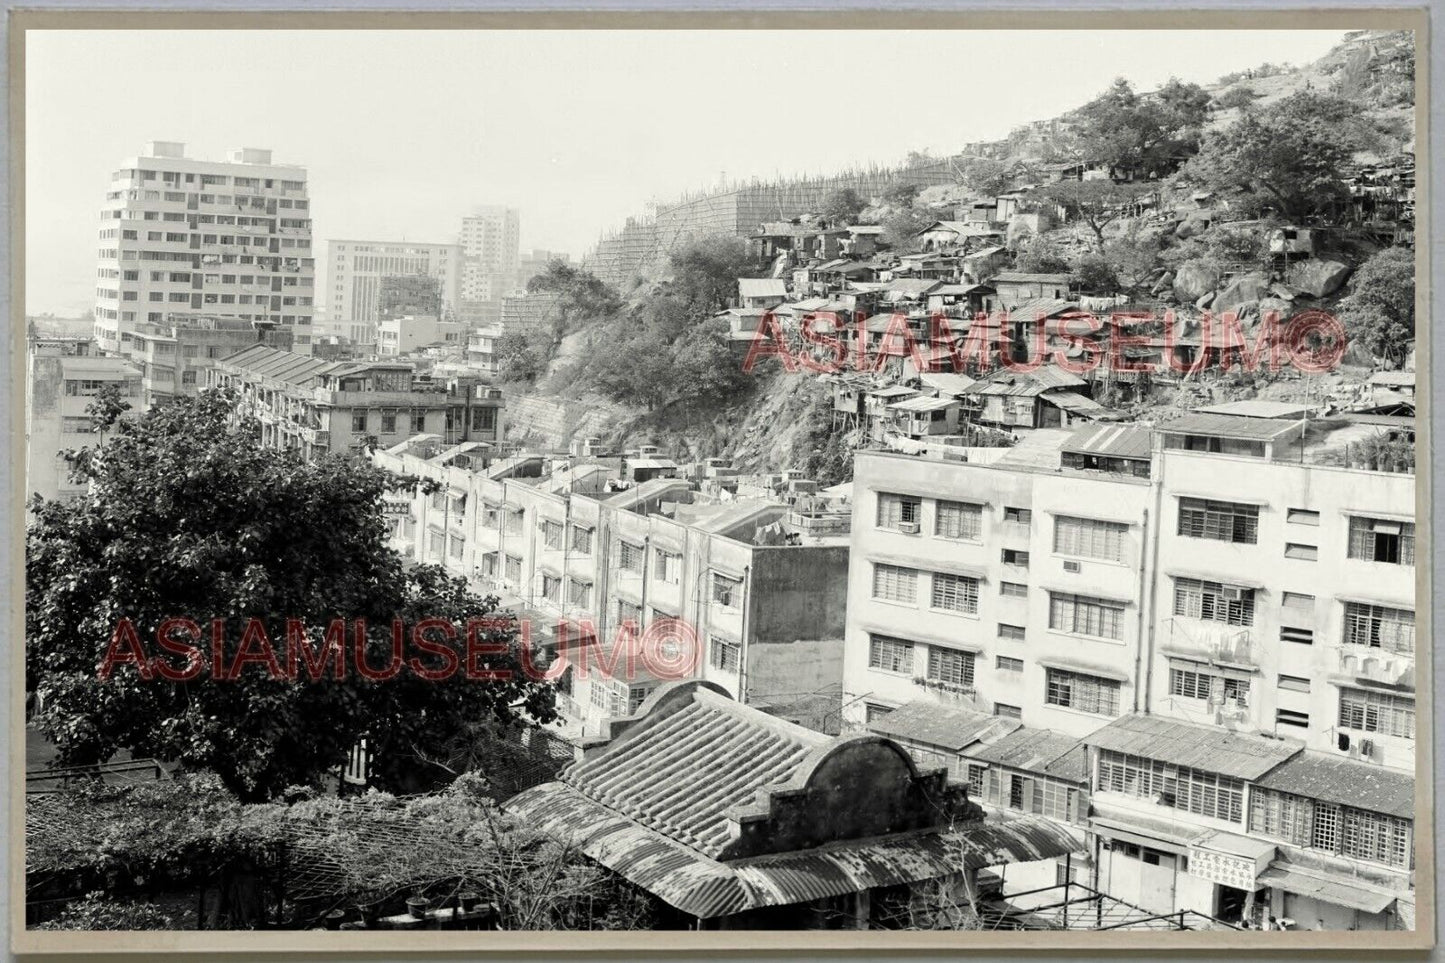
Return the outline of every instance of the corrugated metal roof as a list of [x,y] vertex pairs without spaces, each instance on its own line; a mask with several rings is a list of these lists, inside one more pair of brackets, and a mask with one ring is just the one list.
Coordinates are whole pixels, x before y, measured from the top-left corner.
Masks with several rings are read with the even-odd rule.
[[1415,372],[1399,371],[1383,371],[1373,373],[1369,378],[1367,383],[1373,385],[1380,385],[1402,387],[1406,386],[1413,387],[1416,383]]
[[1234,415],[1203,413],[1189,413],[1159,425],[1157,429],[1165,433],[1202,435],[1244,440],[1267,441],[1300,429],[1300,422],[1256,417],[1243,417]]
[[1356,879],[1332,879],[1299,871],[1283,861],[1276,861],[1257,878],[1259,884],[1283,889],[1291,893],[1314,898],[1335,905],[1372,913],[1381,913],[1402,894],[1363,885]]
[[340,366],[338,362],[328,361],[264,345],[256,344],[224,359],[222,363],[262,377],[270,378],[297,385],[306,384],[319,375]]
[[1128,424],[1124,425],[1099,425],[1083,427],[1075,431],[1063,448],[1065,452],[1140,460],[1151,457],[1152,430],[1146,427]]
[[[1036,321],[1050,319],[1070,311],[1078,311],[1078,303],[1063,299],[1044,297],[1026,299],[1008,309],[1009,316],[1012,321]],[[1089,333],[1085,319],[1078,319],[1069,330],[1070,333],[1082,336]]]
[[965,869],[1052,858],[1081,849],[1081,843],[1059,825],[1037,816],[981,821],[947,833],[931,832],[913,833],[728,862],[719,861],[652,830],[558,781],[523,791],[504,807],[539,832],[569,842],[593,859],[685,913],[704,919],[726,916],[761,907],[789,905],[884,886],[910,883],[949,875]]
[[1294,756],[1256,781],[1259,786],[1323,801],[1343,804],[1408,819],[1414,819],[1415,781],[1413,775],[1318,752],[1306,751]]
[[888,405],[891,410],[906,411],[916,411],[925,412],[944,409],[958,405],[957,399],[951,398],[927,397],[915,397]]
[[920,376],[922,383],[930,388],[948,394],[956,395],[965,393],[967,388],[975,383],[975,379],[965,374],[953,373],[925,373]]
[[1313,406],[1298,403],[1255,399],[1226,402],[1192,409],[1198,412],[1256,418],[1297,418],[1303,416]]
[[1293,740],[1272,739],[1225,729],[1154,716],[1131,715],[1117,719],[1086,737],[1083,741],[1092,746],[1253,781],[1303,750],[1302,744]]
[[1077,414],[1094,416],[1108,413],[1109,409],[1090,398],[1070,391],[1057,391],[1045,395],[1044,400],[1061,408]]
[[785,298],[787,293],[786,283],[782,279],[762,278],[738,278],[739,294],[742,298],[771,297]]
[[990,280],[993,283],[1051,283],[1068,284],[1072,279],[1072,275],[1065,273],[1039,273],[1017,272],[1004,272],[993,276]]
[[1087,752],[1083,741],[1078,738],[1048,729],[1020,728],[993,742],[970,749],[966,754],[969,758],[1080,782],[1086,779]]
[[1086,384],[1083,379],[1055,365],[1044,365],[1032,371],[1017,371],[1001,370],[986,380],[978,382],[969,389],[972,394],[1010,396],[1034,396],[1054,389],[1081,387]]
[[906,704],[870,722],[867,726],[876,733],[955,751],[980,740],[1005,734],[1020,727],[1021,723],[1016,720],[991,715],[961,707],[949,706],[927,701],[914,701]]

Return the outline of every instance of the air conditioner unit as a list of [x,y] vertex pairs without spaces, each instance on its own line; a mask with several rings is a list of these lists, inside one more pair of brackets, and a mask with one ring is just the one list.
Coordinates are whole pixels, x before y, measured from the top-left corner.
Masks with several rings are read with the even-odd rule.
[[915,535],[919,533],[920,527],[917,522],[900,522],[898,528],[899,531],[905,534],[910,534]]
[[1236,586],[1224,586],[1221,593],[1223,598],[1228,601],[1242,601],[1244,596],[1244,589]]
[[1063,564],[1064,571],[1071,573],[1079,573],[1081,570],[1081,564],[1076,561],[1065,561]]

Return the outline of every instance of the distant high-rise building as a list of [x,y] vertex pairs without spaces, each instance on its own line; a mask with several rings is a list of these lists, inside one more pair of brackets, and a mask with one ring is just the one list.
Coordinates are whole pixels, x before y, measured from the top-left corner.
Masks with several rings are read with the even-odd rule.
[[244,148],[231,151],[227,162],[187,159],[183,143],[151,141],[145,154],[125,160],[114,174],[101,217],[95,336],[102,351],[116,352],[135,325],[181,322],[193,317],[226,317],[290,328],[295,352],[309,353],[312,333],[315,266],[305,168],[273,164],[270,150]]
[[325,333],[345,336],[359,343],[374,341],[375,325],[379,318],[379,295],[384,278],[411,275],[425,275],[439,282],[443,308],[455,311],[459,306],[462,271],[462,248],[459,244],[352,240],[332,240],[328,243],[325,297],[321,298],[327,309]]
[[532,278],[546,271],[550,263],[557,260],[565,264],[570,263],[570,255],[565,252],[550,251],[543,249],[534,249],[520,255],[516,279],[518,289],[525,290],[528,283]]
[[508,294],[515,285],[519,260],[520,214],[518,210],[501,206],[483,206],[475,209],[473,214],[463,218],[460,241],[465,261],[461,297],[466,300],[488,301],[498,299]]

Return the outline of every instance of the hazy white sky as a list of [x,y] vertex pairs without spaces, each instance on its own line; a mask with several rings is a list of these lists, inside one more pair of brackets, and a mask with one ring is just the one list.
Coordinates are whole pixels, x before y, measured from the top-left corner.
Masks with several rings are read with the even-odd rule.
[[27,36],[26,127],[27,311],[81,314],[92,307],[98,215],[112,171],[151,140],[183,140],[191,157],[220,160],[234,146],[271,148],[276,162],[308,167],[318,255],[328,238],[451,240],[471,205],[502,203],[522,209],[522,246],[584,253],[602,232],[656,200],[732,178],[832,171],[856,163],[894,163],[911,150],[953,151],[967,141],[1001,138],[1016,124],[1055,115],[1084,103],[1120,74],[1147,90],[1174,76],[1201,83],[1266,61],[1304,63],[1323,55],[1343,31],[403,31],[34,31]]

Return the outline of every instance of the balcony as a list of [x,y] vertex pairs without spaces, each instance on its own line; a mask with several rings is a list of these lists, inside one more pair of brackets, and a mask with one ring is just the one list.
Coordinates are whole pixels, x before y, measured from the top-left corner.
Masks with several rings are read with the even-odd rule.
[[1206,620],[1181,617],[1173,617],[1167,620],[1168,630],[1166,645],[1169,654],[1216,664],[1254,669],[1258,667],[1257,656],[1253,649],[1252,633],[1250,628]]
[[1385,652],[1378,648],[1354,645],[1342,645],[1339,654],[1339,671],[1342,676],[1356,682],[1394,688],[1415,690],[1415,668],[1413,655],[1408,654]]

